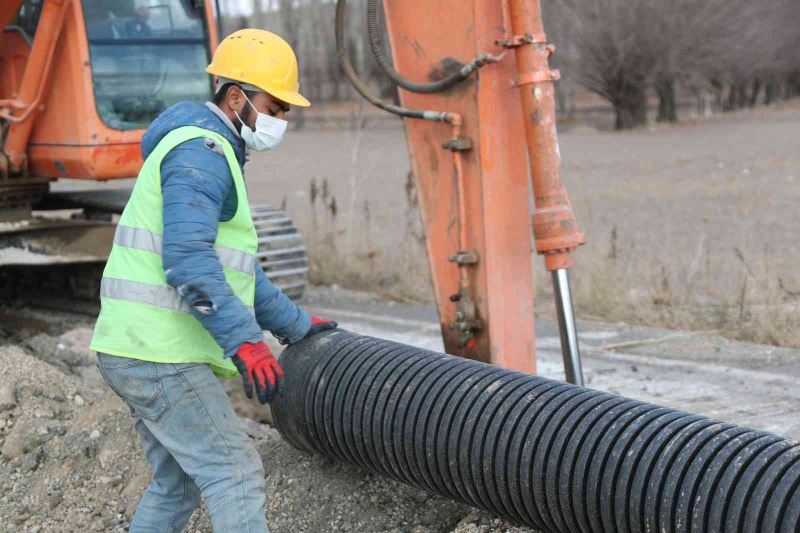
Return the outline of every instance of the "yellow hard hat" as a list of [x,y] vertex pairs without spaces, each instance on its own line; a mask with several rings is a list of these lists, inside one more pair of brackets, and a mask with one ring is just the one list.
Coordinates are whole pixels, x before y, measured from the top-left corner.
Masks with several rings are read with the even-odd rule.
[[229,35],[220,43],[215,52],[211,63],[207,68],[208,73],[256,87],[285,102],[302,107],[310,107],[310,102],[299,93],[298,68],[296,57],[290,45],[278,35],[262,29],[242,29]]

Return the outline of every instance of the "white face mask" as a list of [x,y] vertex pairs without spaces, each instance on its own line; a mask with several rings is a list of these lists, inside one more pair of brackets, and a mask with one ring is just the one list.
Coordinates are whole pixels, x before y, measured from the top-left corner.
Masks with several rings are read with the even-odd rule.
[[245,98],[250,105],[257,113],[254,132],[239,116],[235,111],[237,117],[242,124],[241,131],[241,135],[247,147],[256,151],[262,151],[269,150],[279,145],[282,140],[288,125],[287,121],[259,112],[256,109],[244,93]]

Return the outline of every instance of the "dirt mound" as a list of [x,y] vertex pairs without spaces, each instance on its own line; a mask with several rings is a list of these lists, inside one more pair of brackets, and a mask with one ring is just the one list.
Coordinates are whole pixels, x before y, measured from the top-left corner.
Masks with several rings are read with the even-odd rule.
[[[75,328],[33,333],[22,341],[16,335],[12,344],[0,345],[0,500],[0,531],[126,531],[139,498],[150,480],[150,470],[143,456],[126,406],[102,384],[86,346],[91,329],[86,323]],[[227,385],[243,419],[244,426],[255,442],[267,471],[268,519],[274,531],[449,532],[524,531],[464,506],[355,468],[305,454],[286,444],[275,429],[258,422],[260,410],[240,394],[238,381],[232,380]],[[186,531],[211,532],[210,520],[204,508],[194,513]]]

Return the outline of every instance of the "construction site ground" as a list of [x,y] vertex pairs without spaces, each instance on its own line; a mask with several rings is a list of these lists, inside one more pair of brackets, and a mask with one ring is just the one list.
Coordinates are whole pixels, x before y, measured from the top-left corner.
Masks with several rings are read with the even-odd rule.
[[[40,298],[0,305],[0,447],[0,531],[125,531],[150,474],[126,408],[101,381],[88,346],[97,305]],[[800,351],[740,342],[709,334],[607,323],[581,321],[579,327],[587,386],[796,438],[800,437],[800,386]],[[288,446],[274,429],[265,424],[266,411],[243,397],[238,379],[226,383],[245,426],[262,456],[267,476],[268,518],[274,531],[444,532],[529,531],[465,506],[323,458],[309,456]],[[355,292],[333,287],[311,287],[301,304],[318,314],[338,320],[342,327],[355,332],[394,340],[433,350],[442,350],[435,309],[427,304],[398,303],[370,293]],[[563,378],[557,329],[551,316],[536,316],[539,373],[552,378]],[[211,532],[206,511],[195,512],[186,531]]]

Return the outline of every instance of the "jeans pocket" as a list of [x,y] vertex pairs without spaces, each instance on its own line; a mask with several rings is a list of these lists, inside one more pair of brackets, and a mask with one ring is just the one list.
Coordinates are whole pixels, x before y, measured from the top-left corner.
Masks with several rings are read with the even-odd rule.
[[98,368],[105,381],[112,389],[130,408],[134,414],[148,420],[155,421],[161,418],[168,408],[168,402],[163,390],[162,384],[158,374],[156,363],[102,354],[98,354]]

